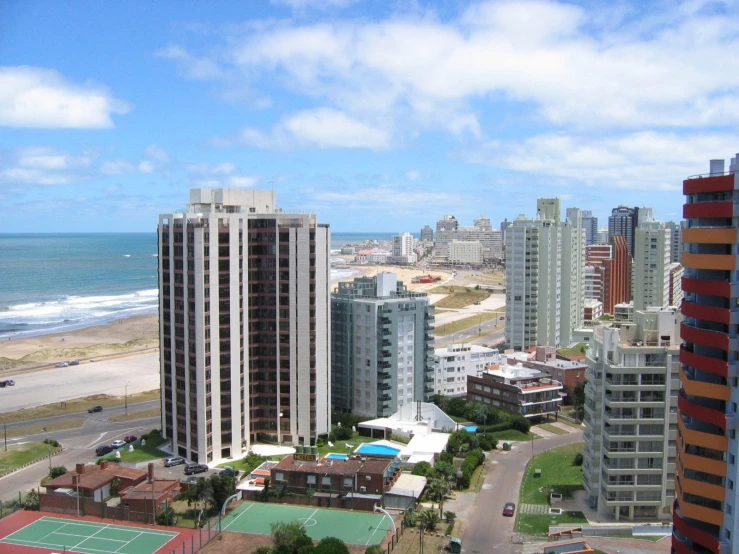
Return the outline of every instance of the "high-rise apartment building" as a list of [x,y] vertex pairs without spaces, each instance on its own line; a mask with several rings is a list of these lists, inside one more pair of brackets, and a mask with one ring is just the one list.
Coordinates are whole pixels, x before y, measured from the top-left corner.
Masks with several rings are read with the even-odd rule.
[[473,226],[481,231],[492,231],[491,221],[486,215],[482,214],[479,218],[475,219]]
[[676,500],[673,513],[672,551],[679,554],[699,552],[724,553],[739,552],[739,443],[736,439],[739,397],[739,321],[736,317],[736,308],[739,304],[739,216],[739,155],[736,155],[726,174],[723,160],[711,160],[710,174],[689,178],[682,183],[686,201],[683,210],[687,225],[683,231],[683,262],[684,267],[682,312],[685,318],[681,328],[680,373],[681,388],[678,400],[678,428],[676,478]]
[[627,303],[631,300],[632,259],[628,252],[625,236],[617,235],[611,238],[612,258],[603,262],[604,271],[603,292],[603,312],[615,315],[615,305]]
[[633,266],[633,297],[635,310],[642,310],[649,307],[666,308],[669,304],[670,271],[671,267],[670,259],[671,251],[670,238],[671,232],[660,222],[652,221],[641,224],[635,231]]
[[331,398],[334,409],[372,418],[389,416],[404,406],[416,401],[428,401],[434,393],[434,356],[433,309],[426,294],[409,292],[393,273],[381,273],[374,277],[360,277],[351,282],[339,283],[339,289],[331,294],[332,376]]
[[598,225],[598,218],[592,215],[592,211],[586,210],[581,210],[577,208],[568,208],[566,212],[567,219],[571,219],[571,215],[579,211],[579,215],[575,216],[581,220],[581,225],[584,230],[585,241],[586,247],[595,243],[598,230],[597,223]]
[[613,209],[608,224],[608,231],[609,239],[617,235],[625,237],[629,254],[633,256],[634,237],[634,233],[636,226],[637,213],[635,208],[630,208],[623,205]]
[[665,224],[667,228],[671,230],[671,252],[670,261],[673,263],[681,263],[682,255],[682,235],[685,223],[683,222],[678,223],[670,221]]
[[556,219],[560,214],[559,199],[538,199],[537,204],[537,217],[533,220],[520,215],[506,231],[506,336],[512,348],[522,350],[541,345],[556,346],[569,344],[574,329],[582,325],[584,309],[584,234],[581,227]]
[[196,462],[209,463],[243,454],[258,434],[274,436],[279,442],[308,445],[330,430],[329,254],[330,236],[329,226],[318,224],[316,215],[283,213],[276,207],[274,191],[215,189],[191,189],[189,205],[182,212],[160,215],[158,231],[161,398],[163,436],[172,441],[172,452]]
[[607,244],[609,241],[609,232],[607,227],[603,227],[598,229],[594,242],[596,244]]
[[402,264],[409,264],[417,262],[417,257],[414,251],[414,237],[408,232],[393,236],[392,249],[392,255],[388,260],[389,263]]
[[423,242],[433,242],[434,238],[434,232],[432,227],[426,225],[421,229],[420,236],[420,240]]
[[437,233],[441,231],[452,231],[457,229],[459,225],[457,219],[452,215],[444,215],[442,219],[437,222],[436,229]]
[[583,482],[591,507],[601,514],[618,519],[669,519],[675,495],[675,454],[677,390],[680,367],[678,325],[679,314],[674,310],[651,310],[634,312],[633,323],[622,323],[619,327],[595,326],[593,341],[587,355],[584,449],[583,454]]

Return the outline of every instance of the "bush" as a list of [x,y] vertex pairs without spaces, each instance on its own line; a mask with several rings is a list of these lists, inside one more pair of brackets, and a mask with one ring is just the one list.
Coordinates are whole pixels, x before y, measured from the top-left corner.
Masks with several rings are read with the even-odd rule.
[[24,509],[29,510],[39,510],[40,506],[40,500],[39,493],[34,489],[28,492],[23,501]]
[[383,548],[379,545],[371,545],[365,550],[365,554],[385,554],[385,552]]
[[343,427],[337,427],[333,429],[329,436],[329,441],[333,442],[338,441],[351,439],[353,436],[353,432],[351,428],[342,426]]
[[417,524],[417,516],[414,510],[410,509],[406,511],[404,518],[405,525],[411,527],[415,527]]
[[42,440],[42,443],[47,444],[55,448],[58,448],[60,445],[60,443],[54,439],[47,439],[49,438]]
[[343,541],[335,537],[324,537],[315,547],[314,554],[350,554],[349,549]]
[[167,507],[160,512],[156,517],[156,522],[158,525],[169,526],[173,526],[175,522],[176,513],[172,507]]
[[440,454],[438,461],[447,463],[452,464],[454,456],[451,452],[445,451]]
[[63,466],[55,466],[57,467],[52,467],[49,473],[49,477],[52,479],[56,479],[55,478],[65,474],[68,472],[67,468]]
[[529,420],[522,416],[517,416],[512,420],[511,425],[512,428],[525,434],[529,433],[531,425]]
[[445,513],[444,511],[444,516],[447,522],[453,522],[456,518],[456,513],[451,511],[446,511]]
[[577,452],[579,453],[576,453],[572,464],[574,466],[582,466],[583,462],[583,455],[581,452]]
[[445,536],[451,536],[452,533],[456,522],[452,521],[450,522],[449,522],[445,531]]
[[422,461],[415,464],[412,471],[412,475],[424,476],[428,476],[433,470],[433,468],[430,463],[425,461]]

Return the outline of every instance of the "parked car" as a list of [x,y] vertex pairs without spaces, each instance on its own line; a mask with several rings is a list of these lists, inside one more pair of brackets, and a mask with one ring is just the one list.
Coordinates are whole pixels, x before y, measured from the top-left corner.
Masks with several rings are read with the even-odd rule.
[[15,385],[15,381],[13,380],[6,380],[5,383],[8,386],[13,386]]
[[114,449],[109,445],[103,445],[96,448],[95,452],[97,456],[102,456],[107,454],[113,451]]
[[79,361],[77,360],[72,360],[74,361],[70,361],[69,364],[70,366],[74,366],[79,365]]
[[136,441],[139,438],[136,436],[131,435],[129,436],[125,436],[123,440],[127,443],[131,443]]
[[59,362],[55,364],[55,367],[60,368],[64,367],[68,367],[69,364],[66,362]]
[[185,464],[186,460],[182,457],[169,457],[171,458],[166,458],[164,461],[164,467],[170,467],[178,465]]
[[514,515],[515,511],[515,505],[513,502],[509,502],[504,505],[503,515],[508,517],[512,517]]
[[111,448],[112,446],[115,450],[116,449],[120,448],[126,445],[126,442],[123,440],[117,439],[119,440],[114,440],[111,444]]
[[92,413],[99,412],[103,411],[103,407],[99,405],[97,405],[88,409],[88,413]]
[[6,387],[7,384],[6,381],[0,381],[0,388],[2,388]]
[[207,472],[209,469],[207,465],[201,464],[187,464],[184,469],[184,475],[191,475],[199,473]]
[[227,467],[220,471],[220,475],[225,475],[237,478],[239,474],[239,470],[237,470],[231,467]]

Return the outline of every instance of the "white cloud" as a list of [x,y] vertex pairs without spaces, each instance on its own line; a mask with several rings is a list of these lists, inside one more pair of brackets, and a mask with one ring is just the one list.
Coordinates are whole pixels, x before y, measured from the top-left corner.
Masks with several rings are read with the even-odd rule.
[[[253,25],[248,33],[227,33],[222,45],[226,53],[216,59],[231,73],[227,86],[237,89],[276,83],[358,121],[382,121],[381,129],[403,137],[431,127],[479,137],[481,132],[480,111],[492,108],[493,125],[498,112],[503,119],[511,106],[522,113],[518,116],[561,127],[622,129],[653,127],[702,127],[739,123],[739,72],[727,70],[735,65],[734,54],[739,48],[739,27],[734,23],[735,10],[709,10],[666,3],[646,16],[603,19],[598,5],[583,7],[543,0],[507,1],[474,3],[458,17],[442,21],[433,11],[391,16],[384,20],[361,19],[301,24],[290,21],[265,20]],[[250,132],[248,138],[255,144],[273,143],[276,138]],[[643,26],[632,23],[642,17]]]
[[166,163],[171,160],[170,155],[162,148],[156,145],[150,145],[144,150],[147,156],[161,162]]
[[341,206],[342,211],[358,210],[362,213],[382,212],[383,214],[400,215],[414,214],[425,211],[442,211],[460,206],[461,195],[454,193],[449,193],[424,189],[412,189],[406,186],[398,187],[389,185],[371,186],[349,190],[332,188],[313,188],[302,191],[311,203],[321,203],[330,208]]
[[196,80],[206,80],[223,76],[223,72],[216,62],[207,58],[193,56],[185,49],[179,46],[171,45],[155,53],[157,57],[174,60],[180,70],[186,77]]
[[243,130],[237,137],[222,137],[214,140],[215,145],[227,145],[237,143],[243,143],[260,149],[327,148],[352,148],[384,149],[389,146],[389,135],[383,130],[353,118],[343,112],[328,108],[320,108],[313,110],[306,110],[289,115],[273,128],[269,135],[251,127]]
[[151,161],[145,160],[146,161],[141,161],[138,165],[138,171],[142,173],[152,173],[156,168],[155,164]]
[[130,162],[123,160],[110,160],[102,163],[100,167],[101,172],[106,175],[119,175],[129,173],[136,171],[136,166]]
[[56,70],[25,66],[14,67],[0,67],[0,126],[40,128],[85,128],[89,129],[113,127],[112,114],[124,114],[131,110],[131,105],[115,98],[103,87],[87,84],[82,85],[71,83]]
[[214,174],[230,174],[236,169],[235,165],[229,162],[225,162],[214,167],[210,171]]
[[310,8],[326,9],[330,7],[346,7],[360,0],[270,0],[271,4],[288,6],[293,9],[302,10]]
[[256,185],[258,181],[258,178],[249,176],[239,176],[235,175],[229,177],[227,181],[230,187],[239,188],[250,188]]
[[534,175],[565,178],[577,184],[599,187],[632,189],[649,191],[660,190],[680,190],[682,181],[686,176],[708,170],[708,160],[723,152],[733,152],[736,147],[736,136],[731,134],[703,134],[691,135],[672,133],[659,133],[649,131],[606,137],[583,136],[554,133],[534,136],[519,142],[491,141],[478,150],[463,152],[458,156],[466,161]]
[[406,173],[406,177],[411,181],[416,181],[420,180],[423,176],[422,173],[416,170],[411,170]]

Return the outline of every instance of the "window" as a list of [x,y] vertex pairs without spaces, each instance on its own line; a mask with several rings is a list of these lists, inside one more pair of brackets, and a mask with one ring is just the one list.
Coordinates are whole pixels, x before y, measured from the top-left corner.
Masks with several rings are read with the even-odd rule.
[[280,472],[276,472],[275,475],[275,480],[279,482],[280,481],[284,481],[284,473]]
[[347,488],[352,488],[353,483],[353,479],[350,477],[348,478],[344,478],[344,487]]
[[331,478],[328,476],[323,476],[322,479],[322,485],[326,486],[330,486],[331,484]]
[[310,485],[315,485],[316,483],[316,476],[314,475],[308,475],[307,478],[307,484]]

